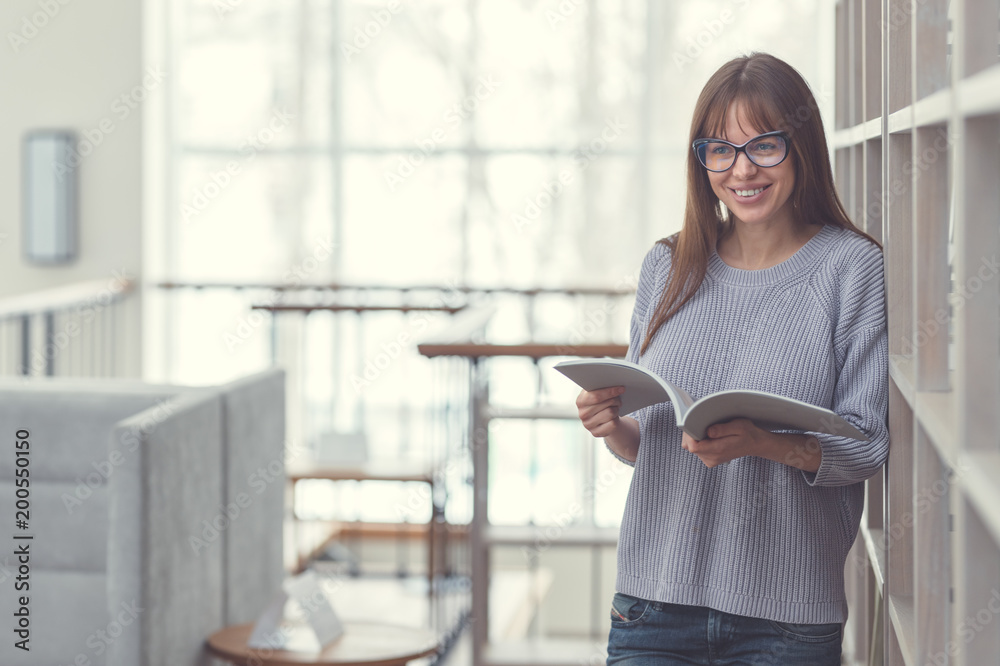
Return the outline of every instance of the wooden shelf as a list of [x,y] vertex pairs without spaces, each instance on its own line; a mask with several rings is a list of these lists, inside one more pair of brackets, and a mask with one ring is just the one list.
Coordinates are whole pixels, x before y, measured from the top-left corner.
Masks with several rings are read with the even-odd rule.
[[833,135],[832,145],[836,148],[843,148],[861,144],[865,141],[870,139],[881,138],[882,134],[881,118],[874,118],[858,125],[836,131]]
[[936,392],[918,391],[916,397],[916,403],[913,408],[918,422],[929,435],[938,454],[950,467],[955,468],[957,461],[957,444],[955,440],[956,426],[953,405],[954,395],[950,392]]
[[856,125],[856,126],[845,128],[834,132],[832,136],[832,146],[836,149],[850,147],[862,143],[864,139],[864,125]]
[[913,127],[923,127],[933,125],[942,125],[947,123],[951,113],[952,95],[950,89],[942,89],[916,102],[913,106]]
[[914,601],[913,597],[903,597],[899,595],[888,595],[887,600],[887,605],[899,646],[905,662],[906,666],[917,666],[916,655],[914,651],[917,646]]
[[938,454],[949,467],[955,468],[957,459],[957,444],[955,440],[956,429],[953,403],[954,397],[952,392],[926,391],[917,391],[915,387],[914,364],[912,357],[892,355],[889,363],[890,377],[900,391],[919,424],[929,435]]
[[894,354],[890,356],[889,369],[890,378],[894,381],[897,387],[912,410],[915,405],[914,372],[914,361],[912,357],[899,355]]
[[884,589],[885,574],[886,568],[886,554],[883,546],[884,540],[884,532],[881,528],[875,529],[869,529],[862,525],[860,529],[864,541],[867,554],[879,588]]
[[960,113],[964,115],[983,115],[1000,113],[1000,67],[994,66],[971,76],[961,82],[956,91],[956,104]]
[[881,117],[875,118],[865,122],[862,126],[862,135],[865,140],[880,139],[882,135],[882,130]]
[[912,131],[913,125],[913,108],[908,106],[889,115],[887,122],[887,129],[890,134],[899,133],[904,133]]
[[1000,452],[973,451],[960,455],[959,466],[955,468],[957,482],[996,543],[1000,545],[1000,514],[997,510],[1000,505],[1000,488],[997,484],[997,480],[1000,476]]

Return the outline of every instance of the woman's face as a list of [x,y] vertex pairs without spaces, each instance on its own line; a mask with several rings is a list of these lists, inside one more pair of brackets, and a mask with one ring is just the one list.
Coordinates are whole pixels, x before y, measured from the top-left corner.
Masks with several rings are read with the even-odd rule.
[[[713,190],[717,196],[740,222],[750,225],[771,226],[775,224],[792,223],[792,203],[790,199],[795,183],[795,175],[792,153],[781,164],[771,167],[760,167],[751,162],[744,152],[740,152],[735,163],[729,170],[722,172],[712,172],[706,170]],[[742,111],[742,104],[732,104],[727,115],[725,129],[727,141],[740,145],[757,136],[778,128],[754,128]]]

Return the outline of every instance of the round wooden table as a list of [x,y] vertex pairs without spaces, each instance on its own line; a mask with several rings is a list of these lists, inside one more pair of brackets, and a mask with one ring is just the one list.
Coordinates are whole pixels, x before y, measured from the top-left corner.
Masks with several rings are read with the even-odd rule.
[[429,631],[415,628],[374,623],[357,623],[345,622],[343,635],[319,653],[309,653],[248,647],[247,642],[253,630],[253,623],[232,626],[224,628],[211,635],[207,642],[208,651],[215,657],[239,666],[301,666],[305,664],[316,666],[401,666],[414,659],[431,655],[437,650],[439,644],[436,636]]

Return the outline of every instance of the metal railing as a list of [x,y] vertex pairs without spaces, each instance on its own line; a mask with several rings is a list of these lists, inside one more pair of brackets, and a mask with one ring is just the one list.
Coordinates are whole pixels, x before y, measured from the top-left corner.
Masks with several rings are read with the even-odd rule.
[[[470,550],[470,541],[490,536],[481,523],[473,535],[474,455],[491,436],[491,424],[516,437],[517,423],[531,423],[521,444],[504,449],[525,456],[531,471],[523,474],[528,492],[545,494],[545,436],[533,411],[552,398],[549,389],[563,389],[563,377],[545,367],[551,356],[620,352],[622,347],[599,348],[588,343],[623,340],[635,292],[625,289],[535,289],[325,284],[246,284],[169,282],[158,285],[171,330],[166,332],[168,367],[203,369],[230,361],[229,354],[244,354],[242,372],[275,363],[287,370],[289,443],[311,455],[350,454],[360,435],[371,453],[367,460],[342,460],[336,473],[315,469],[295,484],[299,523],[315,522],[315,534],[302,529],[304,551],[321,552],[324,528],[338,527],[339,555],[346,550],[364,565],[382,565],[378,572],[429,575],[431,589],[441,590],[472,579],[474,565],[486,544]],[[509,532],[519,521],[504,520],[494,546],[519,550],[549,524],[549,506],[541,502],[535,514],[520,524],[526,538]],[[580,475],[579,490],[593,487],[592,477],[600,473],[590,446],[571,446],[562,470]],[[434,483],[391,482],[375,461],[411,464],[416,471],[429,470]],[[494,402],[505,413],[476,414],[484,405],[472,388],[491,377]],[[538,581],[546,564],[535,557],[518,559],[522,571]],[[596,573],[607,539],[584,545]],[[414,547],[411,542],[428,534],[439,542],[429,548]],[[524,605],[526,615],[538,619],[540,599]],[[579,540],[575,527],[558,543],[569,547]],[[569,440],[583,437],[568,424],[563,434]],[[189,383],[183,373],[164,378],[172,383]],[[488,345],[489,364],[473,360]],[[451,346],[447,353],[435,354],[433,345]],[[201,353],[204,362],[192,363],[186,356]],[[594,525],[593,510],[587,507],[586,524]],[[202,335],[197,341],[190,336],[195,324]],[[395,546],[377,545],[395,535]],[[577,626],[593,624],[588,615]],[[524,589],[534,595],[535,582]]]
[[115,377],[122,372],[119,349],[123,337],[121,311],[126,300],[133,292],[134,282],[119,275],[110,280],[94,280],[0,299],[0,375],[47,376]]

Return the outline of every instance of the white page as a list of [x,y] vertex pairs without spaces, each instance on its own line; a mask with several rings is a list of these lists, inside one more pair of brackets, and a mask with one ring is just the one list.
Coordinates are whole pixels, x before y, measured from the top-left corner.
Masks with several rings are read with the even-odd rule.
[[789,398],[755,391],[734,391],[720,392],[699,400],[689,409],[683,422],[683,429],[696,439],[704,438],[706,429],[713,424],[739,418],[751,418],[758,427],[768,430],[787,429],[822,432],[868,441],[867,436],[837,414],[827,409]]
[[[654,376],[647,370],[629,362],[616,359],[584,359],[558,363],[555,368],[588,391],[617,386],[626,386],[626,391],[621,397],[623,403],[618,413],[623,416],[649,405],[671,401],[670,391],[663,380]],[[691,399],[682,390],[677,392],[678,400]]]

